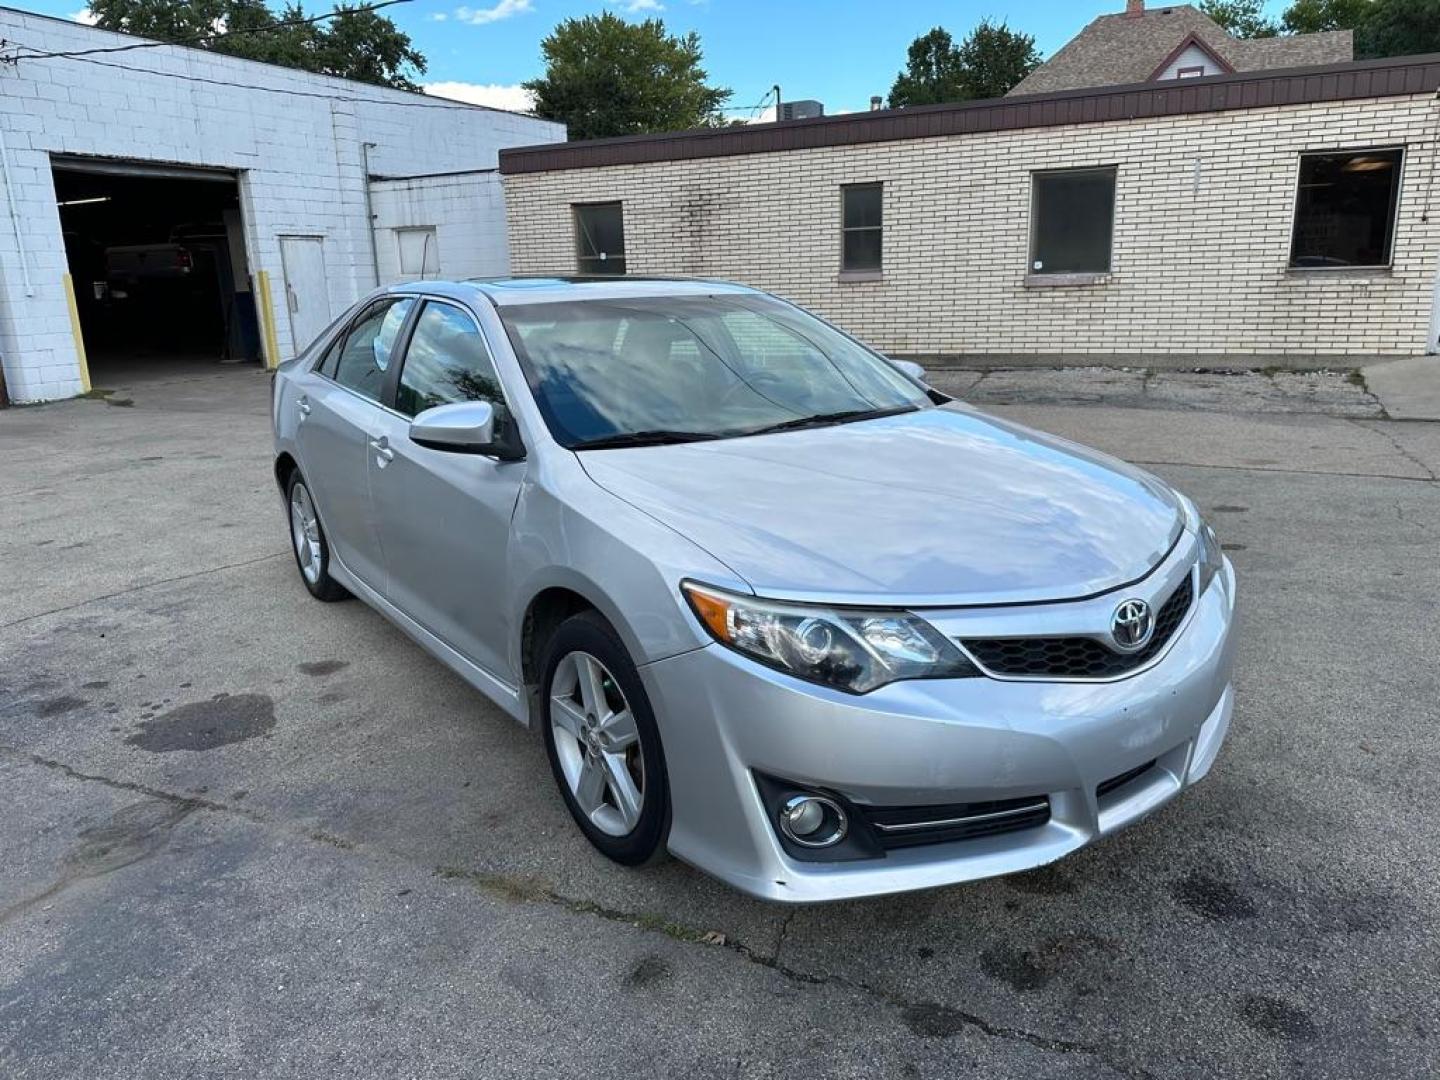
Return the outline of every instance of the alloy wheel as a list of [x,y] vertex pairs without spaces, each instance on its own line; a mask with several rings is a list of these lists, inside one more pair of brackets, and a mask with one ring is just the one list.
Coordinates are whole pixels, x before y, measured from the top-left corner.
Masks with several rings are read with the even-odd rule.
[[302,575],[312,586],[319,582],[322,564],[322,552],[318,519],[312,501],[304,484],[297,483],[293,486],[290,502],[292,537]]
[[552,678],[549,716],[556,753],[569,789],[577,805],[595,827],[610,836],[623,837],[634,830],[640,819],[645,797],[645,773],[640,736],[632,710],[616,680],[602,662],[587,652],[573,651],[561,659]]

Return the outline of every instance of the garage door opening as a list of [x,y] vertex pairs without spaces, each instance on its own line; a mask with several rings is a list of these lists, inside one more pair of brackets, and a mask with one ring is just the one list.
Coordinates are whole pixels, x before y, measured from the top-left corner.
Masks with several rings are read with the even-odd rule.
[[238,182],[232,173],[57,158],[53,163],[55,189],[81,330],[93,382],[173,375],[222,362],[260,362],[261,348],[244,246]]

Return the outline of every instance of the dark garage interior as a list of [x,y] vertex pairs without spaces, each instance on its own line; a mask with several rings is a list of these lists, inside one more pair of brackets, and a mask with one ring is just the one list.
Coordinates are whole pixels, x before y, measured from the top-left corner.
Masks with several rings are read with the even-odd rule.
[[54,182],[69,267],[92,381],[171,373],[222,362],[257,362],[260,358],[259,338],[244,249],[238,183],[233,175],[118,163],[54,163]]

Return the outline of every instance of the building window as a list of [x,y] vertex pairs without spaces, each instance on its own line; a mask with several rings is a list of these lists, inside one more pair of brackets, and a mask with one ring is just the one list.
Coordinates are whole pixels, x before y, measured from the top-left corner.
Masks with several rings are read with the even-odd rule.
[[394,230],[397,244],[400,275],[404,278],[426,278],[438,275],[439,271],[438,247],[435,226],[398,228]]
[[1384,267],[1391,264],[1395,221],[1403,152],[1399,149],[1302,154],[1290,266],[1300,268]]
[[1180,67],[1176,74],[1176,78],[1182,79],[1186,78],[1203,77],[1206,69],[1202,66]]
[[1102,274],[1111,270],[1111,259],[1117,170],[1113,167],[1034,173],[1032,190],[1031,271],[1035,274]]
[[622,206],[620,202],[597,204],[582,204],[573,206],[575,225],[578,270],[583,274],[618,275],[626,273],[626,266]]
[[882,183],[842,185],[842,271],[879,272],[882,266]]

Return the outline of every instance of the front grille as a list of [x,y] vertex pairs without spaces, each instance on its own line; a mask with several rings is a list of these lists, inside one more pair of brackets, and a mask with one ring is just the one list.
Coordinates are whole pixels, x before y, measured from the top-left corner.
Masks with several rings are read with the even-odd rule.
[[886,850],[989,836],[1034,828],[1046,824],[1050,818],[1050,803],[1045,795],[1014,799],[949,805],[897,807],[859,807],[859,811],[872,827],[881,846]]
[[1101,798],[1123,786],[1147,772],[1156,764],[1157,760],[1153,759],[1141,765],[1104,781],[1097,786],[1096,792],[1097,798]]
[[1097,639],[1085,637],[1057,637],[962,639],[963,645],[986,670],[996,675],[1088,679],[1112,678],[1134,670],[1148,663],[1165,647],[1188,612],[1193,599],[1192,575],[1187,575],[1158,611],[1153,636],[1144,648],[1132,653],[1120,653]]

